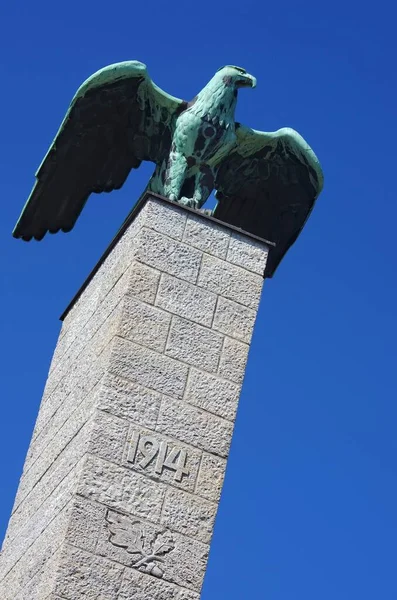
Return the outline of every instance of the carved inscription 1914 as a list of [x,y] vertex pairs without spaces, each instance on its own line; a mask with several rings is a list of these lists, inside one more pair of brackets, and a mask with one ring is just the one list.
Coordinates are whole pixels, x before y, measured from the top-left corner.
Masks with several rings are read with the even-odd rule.
[[127,461],[143,469],[155,461],[154,470],[156,474],[161,475],[164,468],[174,471],[174,480],[181,483],[183,476],[189,476],[189,471],[186,466],[187,456],[186,450],[172,446],[168,442],[164,441],[160,442],[150,435],[142,435],[138,432],[133,432],[130,443],[127,459]]

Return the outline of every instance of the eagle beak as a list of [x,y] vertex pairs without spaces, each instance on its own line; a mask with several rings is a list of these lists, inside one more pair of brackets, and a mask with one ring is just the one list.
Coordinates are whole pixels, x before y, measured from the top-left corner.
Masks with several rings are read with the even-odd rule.
[[256,87],[256,78],[250,75],[251,74],[247,74],[242,77],[243,78],[238,79],[237,83],[237,87],[240,88],[245,87],[249,87],[253,88]]

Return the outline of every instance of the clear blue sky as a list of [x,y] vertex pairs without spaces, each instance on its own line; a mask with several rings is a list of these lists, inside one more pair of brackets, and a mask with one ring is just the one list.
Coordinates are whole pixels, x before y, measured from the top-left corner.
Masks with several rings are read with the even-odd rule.
[[91,198],[75,230],[67,235],[48,236],[43,242],[26,244],[11,238],[11,230],[32,185],[34,174],[79,84],[99,67],[122,60],[139,59],[146,63],[155,82],[172,94],[190,100],[221,65],[241,64],[258,78],[258,88],[240,92],[237,118],[245,124],[266,131],[289,125],[301,132],[319,156],[325,173],[325,189],[300,240],[286,257],[274,279],[266,282],[255,333],[202,600],[336,600],[395,600],[397,596],[397,473],[396,314],[397,296],[395,233],[397,225],[396,186],[396,62],[395,21],[390,2],[266,2],[259,0],[172,3],[92,0],[67,2],[14,0],[0,7],[1,37],[1,223],[2,414],[0,426],[0,535],[5,530],[60,325],[58,318],[140,194],[151,171],[150,164],[131,175],[123,191]]

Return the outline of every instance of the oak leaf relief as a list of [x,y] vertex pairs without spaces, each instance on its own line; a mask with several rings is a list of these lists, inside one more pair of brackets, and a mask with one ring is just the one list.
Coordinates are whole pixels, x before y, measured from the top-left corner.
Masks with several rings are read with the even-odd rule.
[[113,512],[108,511],[106,518],[110,535],[109,540],[113,545],[124,548],[130,554],[137,555],[135,564],[131,565],[135,568],[141,568],[146,572],[160,578],[164,575],[163,569],[156,563],[160,563],[164,562],[164,556],[174,550],[175,546],[175,542],[170,531],[166,530],[156,533],[154,536],[146,533],[144,526],[139,520],[131,520],[126,516]]

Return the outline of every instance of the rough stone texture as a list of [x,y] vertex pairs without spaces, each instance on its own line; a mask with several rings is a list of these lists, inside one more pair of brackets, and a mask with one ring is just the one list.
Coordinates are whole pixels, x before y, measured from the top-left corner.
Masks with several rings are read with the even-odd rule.
[[139,241],[137,247],[136,256],[138,260],[150,266],[190,282],[195,283],[196,281],[202,257],[202,253],[187,245],[188,244],[179,243],[172,239],[153,231],[144,229],[140,233]]
[[147,204],[145,211],[141,213],[142,220],[142,224],[158,232],[166,235],[177,240],[182,240],[187,220],[187,212],[181,211],[179,207],[170,205],[166,205],[160,202],[153,201]]
[[186,404],[182,401],[174,401],[169,398],[163,398],[156,429],[165,434],[212,453],[223,456],[227,456],[233,427],[230,422],[207,412]]
[[117,600],[123,576],[124,570],[122,566],[101,557],[96,556],[81,549],[65,544],[63,554],[60,561],[60,565],[56,580],[55,589],[55,593],[68,600],[75,600],[84,598],[84,600],[97,600],[101,598],[108,600]]
[[161,523],[174,530],[204,542],[210,541],[217,508],[217,504],[197,497],[196,495],[190,494],[169,488],[167,492],[162,512]]
[[103,411],[143,426],[154,429],[156,424],[161,402],[161,395],[153,390],[144,387],[140,385],[117,376],[107,373],[102,382],[102,389],[98,399],[97,407]]
[[156,301],[158,306],[174,314],[188,319],[202,325],[210,327],[213,319],[217,299],[216,295],[184,281],[164,274],[161,279]]
[[233,421],[235,417],[240,393],[240,386],[229,381],[193,368],[190,371],[184,399],[187,402],[214,414]]
[[77,495],[74,500],[69,519],[68,526],[65,537],[65,541],[74,546],[90,552],[95,553],[100,533],[106,518],[107,509],[105,506],[95,502],[89,501]]
[[204,254],[198,280],[198,285],[221,296],[242,304],[241,305],[257,310],[263,283],[262,277],[211,256]]
[[31,527],[31,520],[48,500],[58,496],[70,480],[70,488],[75,489],[78,473],[75,468],[79,460],[88,447],[90,428],[89,422],[79,433],[51,466],[49,470],[39,480],[32,490],[27,496],[14,510],[11,521],[9,525],[6,538],[7,548],[9,544],[20,532],[23,526]]
[[[54,517],[47,527],[43,530],[29,547],[25,546],[22,553],[14,544],[10,544],[11,551],[7,546],[2,550],[0,570],[0,588],[2,600],[15,600],[15,596],[25,600],[31,600],[31,598],[42,600],[39,594],[39,587],[52,586],[53,582],[52,578],[54,565],[48,571],[48,565],[52,558],[59,552],[61,543],[67,529],[67,525],[70,517],[70,511],[66,505],[64,510]],[[6,558],[10,553],[15,554],[13,564]],[[36,582],[36,590],[31,584],[34,577]],[[51,587],[46,590],[51,592]]]
[[109,367],[109,371],[114,375],[122,377],[159,392],[172,395],[179,397],[183,395],[184,390],[188,374],[188,367],[181,362],[145,348],[129,341],[120,338],[116,338],[113,347]]
[[256,311],[253,310],[230,300],[221,297],[218,302],[213,324],[213,328],[222,333],[249,343],[251,338],[256,316]]
[[122,510],[139,517],[146,517],[156,522],[159,518],[166,489],[164,485],[154,482],[150,478],[136,474],[127,469],[93,456],[88,456],[77,489],[77,493],[86,498],[103,504],[111,508]]
[[218,372],[224,378],[237,383],[241,384],[243,380],[247,361],[249,348],[248,344],[242,343],[230,338],[225,338],[224,344],[220,360]]
[[226,468],[226,460],[218,456],[207,453],[203,453],[201,464],[196,487],[196,492],[200,495],[215,502],[218,502],[220,497]]
[[154,304],[161,275],[160,271],[158,271],[135,261],[128,270],[128,275],[129,277],[126,292],[127,294],[135,297],[142,301],[150,304]]
[[183,240],[186,243],[202,251],[222,259],[225,259],[228,249],[231,235],[230,232],[215,224],[211,227],[200,218],[193,215],[189,215],[187,221],[184,233]]
[[179,206],[153,198],[146,202],[65,317],[52,362],[0,559],[0,599],[12,600],[199,600],[250,342],[259,301],[268,249],[265,245]]
[[216,372],[218,365],[221,351],[223,344],[223,336],[208,329],[186,320],[177,317],[173,317],[165,352],[169,356],[211,372]]
[[227,255],[227,261],[251,271],[263,276],[264,266],[266,264],[268,255],[268,247],[262,243],[252,239],[247,239],[246,237],[233,232],[229,243]]
[[125,445],[127,442],[129,427],[129,422],[120,418],[102,411],[97,411],[94,420],[88,450],[90,454],[120,465],[122,461]]
[[127,297],[122,308],[121,319],[117,329],[117,334],[124,339],[130,340],[161,353],[165,347],[171,320],[171,315],[163,311],[141,302],[135,299]]
[[151,577],[132,569],[126,569],[122,585],[119,594],[119,600],[198,600],[200,595],[190,590],[184,589],[178,586],[167,583],[161,580],[155,580]]

